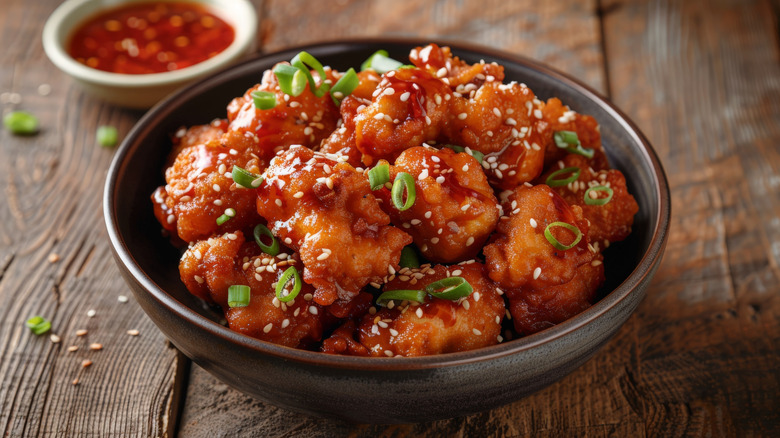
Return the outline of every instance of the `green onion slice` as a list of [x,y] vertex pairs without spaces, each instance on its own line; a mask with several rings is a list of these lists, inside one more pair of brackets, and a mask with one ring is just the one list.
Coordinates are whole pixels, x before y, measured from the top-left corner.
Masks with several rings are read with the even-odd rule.
[[[278,280],[275,292],[278,300],[282,302],[288,302],[294,300],[299,293],[302,287],[302,281],[299,272],[294,266],[290,266],[282,275]],[[294,283],[290,292],[285,291],[287,285],[291,280],[292,279]]]
[[3,121],[4,126],[14,135],[30,135],[35,134],[38,130],[38,119],[31,113],[23,111],[13,111],[4,116]]
[[[604,205],[610,202],[613,196],[613,190],[609,187],[601,185],[588,188],[584,194],[584,200],[585,204],[590,205]],[[592,197],[599,191],[607,193],[607,196],[603,198],[596,198]]]
[[385,307],[387,303],[394,300],[403,301],[414,301],[420,303],[424,303],[426,298],[426,292],[419,290],[390,290],[382,293],[377,299],[377,304]]
[[432,296],[436,298],[445,299],[454,301],[470,295],[473,291],[472,286],[462,277],[448,277],[432,283],[425,287],[425,291]]
[[[470,155],[474,157],[481,165],[484,158],[484,154],[478,151],[470,150]],[[456,145],[448,144],[443,147],[449,148],[459,153],[468,153],[464,147]]]
[[[416,198],[415,179],[409,173],[401,172],[397,174],[392,187],[391,194],[393,203],[399,211],[405,211],[413,206]],[[404,191],[407,194],[405,203],[403,199]]]
[[25,324],[35,335],[39,335],[43,334],[47,332],[51,329],[51,322],[40,316],[33,316],[26,321]]
[[277,78],[281,91],[286,94],[293,96],[297,96],[301,94],[305,88],[307,82],[307,78],[304,72],[294,66],[285,64],[279,64],[274,67],[273,72]]
[[416,250],[411,246],[407,246],[402,249],[399,264],[401,267],[414,268],[419,268],[420,266],[419,260]]
[[216,220],[217,225],[220,226],[231,219],[232,219],[233,216],[230,216],[226,214],[222,214],[224,215],[219,216]]
[[231,308],[241,307],[245,307],[249,305],[250,299],[250,294],[251,290],[249,286],[243,285],[231,285],[228,289],[228,306]]
[[273,109],[277,103],[275,94],[271,92],[267,91],[260,91],[256,90],[249,94],[253,99],[254,104],[257,109],[264,110]]
[[[571,224],[564,222],[553,222],[548,225],[545,229],[544,234],[546,238],[552,246],[559,250],[566,250],[570,249],[574,247],[579,243],[582,238],[582,232],[575,226]],[[572,243],[568,245],[564,245],[554,237],[551,230],[556,227],[562,227],[567,229],[574,233],[575,233],[576,237]]]
[[[303,51],[298,54],[290,61],[291,65],[297,68],[303,72],[308,80],[310,89],[317,97],[321,97],[329,90],[330,86],[325,82],[326,76],[323,66],[316,58],[307,52]],[[311,69],[317,70],[322,82],[318,88],[310,70]]]
[[115,127],[111,126],[99,126],[96,132],[96,139],[98,143],[101,147],[110,148],[114,147],[118,141],[118,131]]
[[368,174],[370,186],[372,191],[381,189],[390,180],[389,167],[388,163],[383,163],[369,170]]
[[[266,226],[262,224],[258,224],[254,229],[254,238],[257,244],[263,252],[272,256],[277,256],[280,252],[280,245],[278,240]],[[263,243],[262,238],[264,236],[268,236],[271,240],[271,244],[267,245]]]
[[350,68],[333,86],[330,91],[331,98],[337,106],[340,105],[342,99],[351,94],[359,85],[359,79],[354,69],[355,68]]
[[395,70],[404,66],[404,64],[396,60],[389,57],[389,53],[385,50],[379,50],[373,54],[365,61],[361,65],[361,71],[372,69],[379,74],[383,74],[390,71]]
[[255,188],[259,187],[263,180],[262,176],[255,174],[244,169],[238,166],[234,165],[232,169],[232,177],[235,183],[245,188]]
[[[550,174],[547,178],[545,182],[549,187],[555,187],[564,186],[578,179],[582,170],[578,167],[568,167],[566,168],[560,169]],[[557,179],[558,176],[564,175],[570,173],[572,174],[567,177],[562,179]]]
[[567,131],[563,130],[554,132],[554,139],[556,146],[567,151],[567,152],[582,155],[589,159],[594,157],[594,149],[582,147],[581,142],[579,141],[577,133],[573,131]]

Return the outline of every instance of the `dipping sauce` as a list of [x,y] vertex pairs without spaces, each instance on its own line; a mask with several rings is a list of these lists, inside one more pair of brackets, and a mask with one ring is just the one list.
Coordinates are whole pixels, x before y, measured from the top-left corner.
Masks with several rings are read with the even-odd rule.
[[186,2],[149,2],[145,3],[133,3],[106,11],[88,20],[78,27],[69,42],[68,53],[79,62],[93,68],[110,72],[129,74],[146,74],[173,71],[197,64],[214,56],[227,48],[234,41],[235,33],[233,28],[202,5]]

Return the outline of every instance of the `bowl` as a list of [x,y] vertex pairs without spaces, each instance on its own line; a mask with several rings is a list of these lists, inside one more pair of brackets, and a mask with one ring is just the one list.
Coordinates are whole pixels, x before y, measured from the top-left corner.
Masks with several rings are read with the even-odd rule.
[[297,412],[364,423],[406,423],[450,418],[492,409],[519,399],[553,383],[580,366],[613,336],[640,303],[660,262],[667,238],[670,213],[669,189],[661,164],[649,143],[629,119],[597,93],[565,75],[526,58],[471,45],[442,43],[467,62],[496,61],[504,66],[508,80],[523,81],[542,98],[557,96],[576,110],[593,115],[601,124],[601,133],[610,162],[625,173],[629,188],[640,206],[630,238],[611,247],[607,254],[607,280],[604,297],[590,308],[560,324],[530,336],[478,350],[424,357],[402,358],[372,358],[335,356],[274,345],[236,333],[217,323],[221,318],[188,292],[180,280],[178,270],[179,254],[160,233],[161,228],[154,218],[149,194],[163,182],[163,166],[170,149],[170,135],[181,126],[206,123],[224,115],[227,103],[260,80],[263,71],[303,50],[339,70],[355,66],[381,47],[397,59],[406,59],[411,48],[428,42],[395,39],[333,42],[291,49],[246,61],[176,93],[147,113],[128,134],[110,166],[104,192],[104,212],[107,229],[120,270],[144,310],[178,349],[220,380],[260,400]]
[[94,69],[78,62],[67,53],[66,46],[73,31],[87,19],[107,9],[134,2],[148,2],[148,0],[66,0],[50,16],[45,23],[42,36],[44,51],[54,65],[70,76],[85,92],[115,105],[138,109],[147,109],[175,90],[195,80],[206,76],[236,62],[255,49],[258,18],[254,8],[249,0],[186,0],[186,2],[206,5],[216,15],[232,26],[235,31],[235,37],[232,43],[223,51],[213,57],[192,66],[169,72],[149,74],[121,74]]

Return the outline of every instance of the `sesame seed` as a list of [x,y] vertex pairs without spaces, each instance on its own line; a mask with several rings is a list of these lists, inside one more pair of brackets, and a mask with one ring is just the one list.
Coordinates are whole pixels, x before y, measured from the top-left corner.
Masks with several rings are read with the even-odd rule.
[[85,329],[78,329],[75,334],[80,337],[85,335],[89,332]]
[[437,77],[442,78],[446,76],[447,74],[447,68],[445,67],[441,67],[437,72]]
[[55,253],[51,253],[48,257],[48,261],[51,263],[55,263],[60,260],[60,256],[59,255]]
[[268,333],[272,330],[273,326],[273,323],[269,323],[263,328],[263,332],[267,334]]
[[394,353],[393,352],[389,350],[385,350],[384,353],[385,355],[389,357],[393,357]]
[[475,335],[479,336],[483,333],[481,331],[476,328],[473,328],[472,331],[474,334]]
[[531,227],[536,228],[538,224],[537,225],[537,221],[533,218],[532,218],[529,220]]
[[536,267],[533,273],[533,280],[538,279],[541,273],[541,269],[540,267]]
[[376,120],[380,120],[384,119],[384,113],[378,113],[372,117]]
[[91,318],[95,316],[96,315],[96,311],[93,309],[89,309],[87,313],[87,316]]
[[222,200],[218,199],[215,199],[213,202],[214,205],[218,206],[222,206],[223,203]]
[[440,175],[440,176],[436,178],[436,182],[439,184],[441,184],[445,182],[445,177]]
[[459,120],[465,120],[467,117],[467,113],[463,112],[463,113],[458,114],[458,116],[457,116]]
[[126,332],[126,333],[131,336],[137,336],[139,335],[139,331],[135,329],[131,329]]
[[467,240],[466,242],[466,246],[469,246],[473,244],[474,242],[474,238],[470,236]]
[[426,115],[425,117],[426,123],[427,125],[431,125],[432,123],[432,121],[430,117]]
[[78,346],[74,345],[70,346],[67,349],[68,352],[74,352],[78,350],[79,348]]
[[282,207],[282,203],[281,199],[277,199],[276,198],[275,203],[278,207]]
[[469,310],[470,308],[470,304],[468,300],[463,300],[461,304],[464,308],[464,309]]
[[317,315],[318,313],[318,309],[314,306],[310,306],[309,308],[309,312],[314,315]]
[[88,359],[84,359],[81,364],[83,368],[85,368],[90,366],[94,363],[90,360]]
[[468,164],[467,164],[462,167],[462,171],[466,172],[470,169],[469,168]]
[[537,119],[541,119],[542,117],[542,113],[540,109],[536,109],[535,111],[534,109],[534,115]]
[[328,252],[322,252],[317,258],[317,260],[321,261],[327,259],[330,255],[330,253]]
[[422,318],[423,316],[423,312],[421,308],[417,308],[417,310],[415,312],[418,318]]
[[97,350],[102,350],[103,346],[102,344],[98,343],[92,343],[89,348],[92,350],[99,351]]
[[61,340],[60,336],[59,336],[55,334],[51,334],[50,337],[50,341],[55,344],[59,343]]
[[304,193],[302,191],[298,191],[292,196],[297,199],[298,199],[304,196]]
[[482,295],[478,292],[474,292],[473,297],[474,295],[474,301],[477,302],[480,300],[481,296]]
[[221,189],[221,187],[217,184],[213,184],[212,187],[214,191],[219,192]]
[[440,239],[438,237],[434,237],[430,239],[431,243],[434,244],[438,244],[438,243]]
[[493,108],[493,112],[497,117],[501,117],[502,114],[499,108],[495,107]]
[[503,341],[503,337],[501,335],[497,335],[497,338],[496,338],[499,343],[501,343]]
[[603,263],[599,260],[595,260],[593,261],[592,261],[591,265],[595,267],[600,265]]

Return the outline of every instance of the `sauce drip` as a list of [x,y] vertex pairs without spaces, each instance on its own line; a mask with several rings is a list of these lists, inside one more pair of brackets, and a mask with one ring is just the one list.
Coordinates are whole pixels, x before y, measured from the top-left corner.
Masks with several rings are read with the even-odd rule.
[[122,74],[150,74],[177,70],[188,67],[206,60],[225,50],[234,41],[235,33],[232,27],[201,5],[185,2],[150,2],[131,4],[108,10],[89,19],[79,26],[70,39],[67,52],[79,62],[95,69]]

